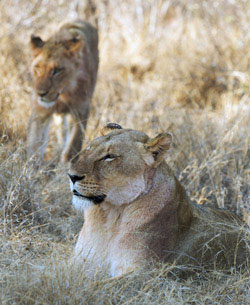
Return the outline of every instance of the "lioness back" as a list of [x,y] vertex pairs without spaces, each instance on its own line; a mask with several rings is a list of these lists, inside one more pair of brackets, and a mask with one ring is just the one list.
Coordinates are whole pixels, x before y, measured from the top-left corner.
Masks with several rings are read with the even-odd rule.
[[87,22],[79,19],[72,23],[66,23],[62,25],[61,30],[65,29],[70,31],[75,30],[80,32],[81,34],[86,40],[87,44],[89,47],[89,59],[92,59],[93,71],[93,85],[95,85],[97,76],[97,73],[99,61],[98,42],[98,34],[97,29]]
[[32,69],[34,88],[34,93],[32,97],[32,111],[29,124],[27,144],[28,157],[34,156],[41,162],[48,140],[48,132],[49,124],[53,114],[59,114],[65,116],[64,122],[63,149],[61,160],[64,162],[68,161],[80,151],[87,121],[89,113],[89,109],[96,82],[99,59],[98,54],[98,38],[97,29],[85,21],[79,20],[63,24],[48,40],[44,41],[38,36],[32,35],[30,44],[33,56]]
[[91,142],[87,148],[80,153],[79,159],[73,160],[69,172],[70,184],[73,195],[72,203],[77,209],[84,210],[84,224],[75,247],[74,258],[79,262],[86,262],[92,270],[99,267],[108,269],[112,276],[118,276],[139,268],[151,266],[158,262],[178,263],[184,265],[184,270],[191,266],[211,268],[228,268],[246,263],[249,255],[244,234],[248,234],[244,227],[242,221],[232,213],[218,209],[206,208],[190,202],[184,188],[176,178],[164,159],[169,152],[172,136],[168,133],[163,133],[151,139],[145,133],[130,129],[123,129],[117,124],[107,124],[103,131],[103,135]]

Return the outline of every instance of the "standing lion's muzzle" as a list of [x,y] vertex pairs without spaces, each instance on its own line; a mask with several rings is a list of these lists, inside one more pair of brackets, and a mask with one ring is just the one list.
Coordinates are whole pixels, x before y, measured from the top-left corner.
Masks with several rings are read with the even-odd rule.
[[43,95],[39,94],[40,98],[43,102],[49,103],[53,103],[56,102],[60,94],[58,93],[56,93],[55,97],[51,96],[53,97],[47,95],[48,92],[44,94]]

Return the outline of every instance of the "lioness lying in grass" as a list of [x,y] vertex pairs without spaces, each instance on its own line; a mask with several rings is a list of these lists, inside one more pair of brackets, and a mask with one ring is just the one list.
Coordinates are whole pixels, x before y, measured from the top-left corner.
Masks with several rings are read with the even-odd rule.
[[80,155],[79,159],[72,162],[69,173],[71,188],[73,195],[73,204],[77,209],[84,210],[85,220],[75,248],[75,257],[80,262],[86,261],[90,263],[92,268],[100,267],[108,268],[112,276],[119,276],[136,269],[150,265],[155,262],[165,262],[182,264],[186,266],[195,265],[210,268],[228,268],[245,263],[249,255],[243,231],[243,224],[237,216],[227,211],[205,207],[191,203],[184,189],[164,160],[172,141],[172,136],[168,133],[163,133],[152,139],[143,132],[129,129],[123,129],[117,124],[108,124],[105,128],[102,136],[94,140]]

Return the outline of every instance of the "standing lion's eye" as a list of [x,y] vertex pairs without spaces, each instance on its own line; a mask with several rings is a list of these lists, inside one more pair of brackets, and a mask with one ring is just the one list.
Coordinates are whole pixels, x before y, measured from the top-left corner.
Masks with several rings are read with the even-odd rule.
[[41,67],[39,66],[34,66],[34,73],[37,74],[41,71]]
[[107,154],[107,155],[100,159],[99,161],[105,161],[109,162],[115,159],[116,157],[117,159],[117,156],[112,154]]
[[52,69],[50,73],[52,74],[50,75],[56,76],[54,75],[59,75],[63,70],[63,68],[56,68]]

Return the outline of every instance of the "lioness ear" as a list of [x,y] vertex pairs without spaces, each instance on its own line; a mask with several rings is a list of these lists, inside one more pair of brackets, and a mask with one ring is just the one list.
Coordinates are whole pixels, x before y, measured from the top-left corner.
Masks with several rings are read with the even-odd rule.
[[40,52],[45,43],[39,36],[31,35],[30,44],[32,50],[35,56]]
[[68,55],[71,56],[78,52],[81,48],[84,42],[83,41],[81,38],[81,36],[77,34],[75,34],[73,38],[69,40],[64,43],[64,46]]
[[172,141],[172,136],[171,134],[166,132],[167,133],[162,133],[152,139],[149,139],[147,143],[145,144],[145,148],[148,153],[150,153],[151,159],[148,155],[146,162],[150,165],[154,164],[156,165],[160,163],[164,158],[171,145]]
[[103,136],[109,133],[113,130],[118,129],[122,129],[122,128],[119,124],[115,123],[109,123],[103,127],[100,131],[101,135]]

